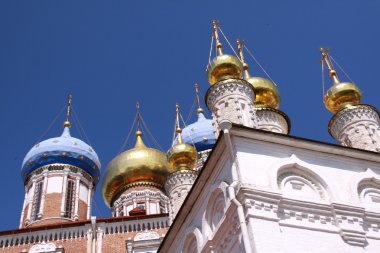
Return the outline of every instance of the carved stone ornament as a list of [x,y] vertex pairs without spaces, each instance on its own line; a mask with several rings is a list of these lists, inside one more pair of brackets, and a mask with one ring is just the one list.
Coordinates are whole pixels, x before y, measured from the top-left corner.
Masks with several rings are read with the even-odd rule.
[[137,233],[135,237],[134,236],[134,241],[141,241],[150,240],[159,239],[159,234],[157,232],[151,231],[147,231],[145,232],[141,232]]
[[329,126],[329,132],[341,145],[361,149],[379,152],[380,150],[380,120],[378,111],[374,107],[367,105],[357,105],[345,108],[334,115],[330,121]]
[[206,96],[206,104],[212,113],[214,124],[214,128],[216,135],[220,131],[219,126],[220,123],[225,121],[253,128],[257,126],[256,115],[253,103],[255,95],[252,86],[247,81],[240,79],[228,79],[216,83],[208,89]]
[[48,243],[42,242],[44,243],[37,244],[31,247],[28,253],[39,253],[54,252],[56,251],[56,247],[54,243]]

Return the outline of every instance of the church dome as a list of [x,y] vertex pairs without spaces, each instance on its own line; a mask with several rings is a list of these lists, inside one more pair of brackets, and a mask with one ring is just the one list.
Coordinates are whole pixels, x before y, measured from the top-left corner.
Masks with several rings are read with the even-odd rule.
[[22,166],[22,174],[24,181],[30,173],[41,167],[46,165],[59,163],[72,165],[82,169],[91,175],[95,183],[97,183],[99,179],[101,165],[98,157],[95,151],[87,144],[81,140],[73,137],[71,137],[69,128],[66,124],[61,136],[45,140],[37,144],[28,152],[23,161]]
[[[212,124],[212,120],[206,118],[203,113],[198,113],[198,117],[197,121],[189,125],[182,130],[182,136],[183,142],[192,145],[194,145],[197,151],[200,152],[205,150],[212,149],[216,141]],[[175,139],[175,144],[179,143]]]
[[156,187],[163,188],[166,178],[169,173],[169,166],[167,160],[166,155],[160,151],[155,149],[146,147],[141,138],[142,134],[139,130],[136,133],[136,142],[135,147],[120,154],[113,159],[108,165],[105,172],[102,183],[102,194],[105,201],[108,206],[111,206],[114,197],[128,187],[140,185],[151,185]]
[[359,88],[354,83],[348,82],[340,82],[333,85],[326,93],[324,97],[324,103],[327,109],[334,113],[339,111],[346,107],[354,105],[360,104],[361,100],[361,92]]
[[275,84],[269,80],[265,78],[257,77],[248,77],[250,78],[246,79],[254,88],[255,94],[255,98],[254,103],[255,107],[268,107],[272,108],[277,109],[279,108],[280,100],[280,95],[278,90]]
[[213,85],[217,82],[227,79],[237,79],[241,78],[243,69],[243,65],[242,64],[238,58],[234,56],[226,54],[224,54],[216,57],[208,64],[207,69],[207,77],[210,84]]

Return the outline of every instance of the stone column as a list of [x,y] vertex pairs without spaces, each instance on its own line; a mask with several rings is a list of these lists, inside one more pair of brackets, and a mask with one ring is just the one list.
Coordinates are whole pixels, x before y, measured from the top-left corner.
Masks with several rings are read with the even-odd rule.
[[46,168],[43,173],[44,177],[43,184],[43,188],[42,192],[41,203],[39,212],[38,217],[41,218],[42,218],[45,202],[46,194],[47,190],[48,178],[48,171]]
[[64,170],[63,188],[62,191],[61,206],[61,210],[60,213],[61,217],[63,217],[65,213],[65,201],[67,189],[67,180],[69,171],[65,169]]
[[127,216],[127,208],[125,203],[123,203],[123,216]]
[[168,194],[170,200],[169,217],[171,222],[173,221],[177,214],[184,201],[192,187],[197,177],[197,172],[190,170],[182,170],[173,173],[169,175],[165,183],[165,189]]
[[87,253],[92,253],[92,237],[93,237],[91,229],[90,228],[87,232],[87,237],[86,235],[87,241]]
[[80,182],[81,177],[80,176],[79,174],[76,178],[75,196],[75,200],[74,204],[75,202],[74,215],[74,219],[77,221],[79,217],[78,216],[79,199]]
[[235,124],[239,124],[248,127],[253,128],[257,127],[256,115],[253,104],[255,95],[251,84],[244,80],[240,79],[227,79],[216,83],[209,88],[206,94],[206,102],[207,106],[212,113],[215,134],[217,137],[221,129],[220,124],[227,121]]
[[146,213],[147,215],[151,214],[150,211],[150,202],[149,197],[146,197],[145,205],[146,207]]
[[281,111],[279,110],[268,107],[260,107],[255,109],[257,117],[257,129],[274,132],[277,133],[288,134],[290,130],[290,121],[287,115]]
[[102,244],[103,230],[102,228],[98,228],[97,235],[97,240],[96,244],[97,248],[96,252],[98,253],[102,253]]
[[22,228],[23,226],[23,221],[25,212],[25,208],[28,200],[28,192],[26,186],[25,188],[25,195],[23,205],[20,219],[20,223],[19,228]]
[[34,177],[32,180],[32,186],[30,190],[30,196],[28,193],[29,197],[28,202],[29,202],[27,214],[26,224],[28,225],[31,221],[31,217],[33,201],[35,188],[36,183],[36,179]]
[[89,183],[88,193],[87,200],[87,219],[90,219],[91,214],[92,200],[92,196],[93,184],[91,180]]
[[356,105],[354,106],[350,106],[343,109],[336,113],[329,122],[329,132],[342,146],[346,146],[361,149],[377,152],[380,152],[380,122],[379,113],[376,108],[368,105]]

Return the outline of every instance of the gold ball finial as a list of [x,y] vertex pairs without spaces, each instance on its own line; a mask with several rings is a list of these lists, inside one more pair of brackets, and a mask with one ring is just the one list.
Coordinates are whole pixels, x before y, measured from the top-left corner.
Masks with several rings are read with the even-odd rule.
[[72,126],[71,122],[67,120],[66,120],[63,125],[64,129],[66,127],[71,128]]

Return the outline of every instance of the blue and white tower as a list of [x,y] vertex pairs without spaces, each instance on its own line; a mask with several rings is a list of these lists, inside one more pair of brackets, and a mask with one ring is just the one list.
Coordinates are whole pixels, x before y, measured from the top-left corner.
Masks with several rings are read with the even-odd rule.
[[51,224],[89,219],[91,212],[91,203],[94,189],[99,180],[101,164],[97,155],[93,148],[81,140],[73,137],[70,134],[71,123],[69,120],[71,113],[71,96],[69,96],[68,111],[62,135],[57,137],[51,138],[38,143],[28,152],[23,161],[21,171],[25,188],[25,197],[20,222],[20,228],[29,226]]

